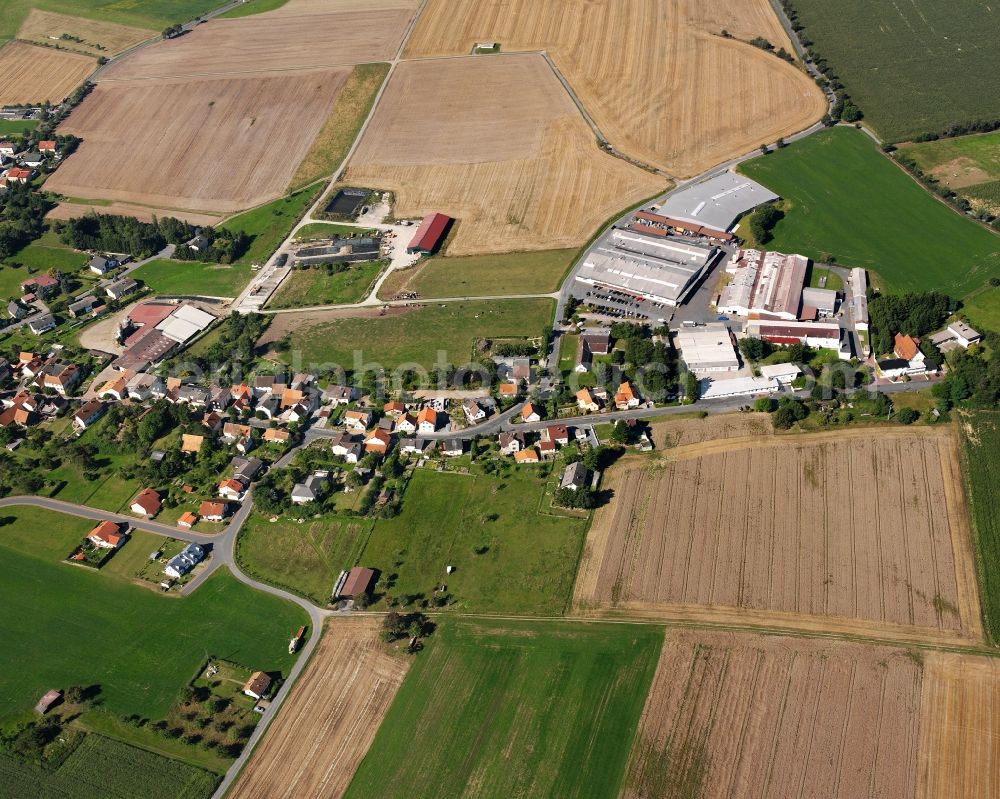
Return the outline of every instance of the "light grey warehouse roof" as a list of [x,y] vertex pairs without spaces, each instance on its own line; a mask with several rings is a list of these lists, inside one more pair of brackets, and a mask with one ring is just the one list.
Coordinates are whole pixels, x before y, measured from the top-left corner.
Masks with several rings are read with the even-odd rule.
[[738,217],[761,204],[778,199],[778,196],[761,185],[743,176],[730,172],[718,176],[685,188],[671,195],[656,209],[657,213],[686,222],[715,228],[722,231],[728,230]]

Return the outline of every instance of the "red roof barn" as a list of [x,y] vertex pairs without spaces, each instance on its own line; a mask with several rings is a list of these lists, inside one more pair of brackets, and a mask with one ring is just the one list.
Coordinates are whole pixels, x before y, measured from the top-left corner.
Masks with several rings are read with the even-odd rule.
[[407,248],[407,253],[421,253],[430,254],[436,250],[448,226],[452,221],[450,217],[440,213],[434,213],[425,217],[417,229],[413,238]]

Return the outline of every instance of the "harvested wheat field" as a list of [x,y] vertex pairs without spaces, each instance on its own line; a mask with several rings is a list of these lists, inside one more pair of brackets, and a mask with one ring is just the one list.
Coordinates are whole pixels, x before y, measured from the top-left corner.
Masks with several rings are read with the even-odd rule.
[[[818,797],[825,799],[911,799],[915,794],[921,684],[919,657],[901,650],[841,642],[733,633],[668,632],[635,740],[622,793],[623,799],[663,799],[682,796],[702,799]],[[942,794],[968,796],[985,794]]]
[[406,673],[409,661],[386,653],[378,638],[379,618],[337,618],[330,620],[311,661],[229,794],[234,799],[331,799],[342,796],[369,746]]
[[97,198],[162,208],[223,215],[282,196],[298,165],[307,152],[326,118],[351,69],[280,73],[243,78],[116,82],[100,83],[59,129],[80,136],[84,141],[46,184],[48,189],[72,197]]
[[[955,442],[950,428],[890,429],[840,431],[791,437],[773,436],[704,442],[667,450],[662,460],[632,459],[609,471],[604,485],[615,493],[613,502],[596,512],[575,588],[575,604],[581,612],[623,611],[708,618],[717,611],[731,620],[736,609],[756,623],[829,628],[857,632],[859,626],[951,640],[981,639],[982,632],[967,516],[962,493]],[[866,625],[837,626],[844,621],[861,620]]]
[[447,251],[452,255],[560,248],[580,245],[613,212],[663,189],[664,180],[600,151],[590,129],[541,55],[523,54],[400,63],[389,82],[373,118],[346,172],[345,182],[395,191],[397,217],[414,217],[438,210],[458,220]]
[[195,212],[188,212],[123,203],[95,204],[62,202],[58,204],[46,214],[46,218],[62,220],[77,218],[91,213],[135,217],[141,221],[150,222],[154,218],[174,217],[198,226],[214,226],[222,220],[221,216]]
[[58,40],[59,47],[89,55],[110,57],[157,35],[155,31],[108,22],[67,15],[32,8],[16,34],[20,40],[51,44],[53,39]]
[[662,421],[654,421],[650,426],[652,439],[656,448],[660,449],[678,447],[709,441],[741,439],[774,434],[770,413],[739,413],[737,414],[714,414],[699,418],[674,419],[668,418]]
[[292,1],[277,10],[240,18],[213,20],[182,37],[152,45],[113,65],[103,74],[101,80],[112,80],[185,76],[236,75],[282,69],[321,68],[391,60],[395,56],[414,11],[415,3],[368,4],[367,10],[351,5]]
[[993,658],[973,657],[947,653],[930,653],[925,655],[924,680],[921,708],[921,740],[918,771],[918,799],[936,799],[947,796],[964,797],[994,797],[1000,795],[1000,661]]
[[58,103],[71,94],[97,66],[95,60],[88,56],[14,41],[0,47],[0,105],[40,103],[46,101]]
[[[620,151],[681,177],[696,174],[727,159],[810,126],[826,112],[826,104],[821,91],[803,71],[745,42],[758,35],[791,52],[791,47],[767,0],[755,0],[733,3],[722,0],[630,0],[626,3],[613,0],[429,0],[406,47],[406,58],[465,54],[479,41],[498,41],[503,52],[547,50],[607,139]],[[727,40],[718,35],[725,28],[736,38]]]

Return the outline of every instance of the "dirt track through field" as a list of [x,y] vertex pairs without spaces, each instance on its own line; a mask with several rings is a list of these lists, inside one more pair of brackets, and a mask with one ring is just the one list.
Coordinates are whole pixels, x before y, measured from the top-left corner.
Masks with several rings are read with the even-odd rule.
[[38,103],[47,101],[58,103],[73,92],[96,67],[96,60],[89,56],[14,41],[0,47],[0,105]]
[[402,218],[439,211],[458,219],[448,250],[451,255],[559,248],[580,245],[612,212],[662,189],[666,181],[600,151],[587,124],[542,55],[523,54],[400,63],[391,79],[370,125],[349,165],[344,181],[394,191],[397,196],[395,214]]
[[334,799],[343,795],[380,724],[407,671],[409,661],[386,653],[378,640],[379,618],[331,618],[325,633],[308,666],[229,794],[232,799]]
[[97,197],[113,201],[220,214],[234,212],[281,196],[324,122],[350,71],[345,69],[279,73],[246,77],[149,81],[117,81],[100,83],[60,128],[60,132],[78,135],[85,141],[50,178],[46,188],[73,197]]
[[575,588],[575,607],[582,613],[612,612],[671,615],[675,611],[745,611],[766,622],[770,611],[778,627],[797,616],[826,617],[850,630],[855,620],[885,626],[898,635],[902,624],[937,638],[981,639],[982,631],[969,536],[955,460],[955,442],[949,429],[858,431],[797,437],[762,436],[698,443],[667,450],[664,461],[633,460],[611,470],[604,485],[615,493],[613,501],[595,515]]
[[812,641],[735,633],[669,632],[645,707],[622,792],[623,799],[654,799],[689,796],[701,799],[819,797],[826,799],[912,799],[915,790],[921,670],[917,659],[900,650],[840,642]]
[[[476,42],[500,42],[502,52],[547,50],[607,139],[620,151],[680,176],[690,176],[760,145],[808,127],[822,116],[827,107],[821,91],[803,71],[746,42],[755,36],[765,37],[777,47],[792,48],[767,0],[755,0],[733,3],[722,0],[629,0],[625,3],[612,0],[429,0],[406,47],[406,59],[468,54]],[[719,36],[724,29],[743,42]]]

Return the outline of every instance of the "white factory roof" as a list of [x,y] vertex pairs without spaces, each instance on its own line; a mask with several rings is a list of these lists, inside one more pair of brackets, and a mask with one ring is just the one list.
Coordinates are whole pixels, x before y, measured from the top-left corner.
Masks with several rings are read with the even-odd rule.
[[720,323],[713,323],[693,328],[682,328],[677,335],[677,345],[681,352],[681,356],[690,370],[696,371],[722,367],[739,369],[739,361],[732,343],[728,328]]
[[777,379],[765,377],[740,377],[731,379],[704,381],[700,395],[700,399],[716,399],[737,396],[747,396],[772,393],[779,391],[780,387]]
[[768,364],[760,367],[760,372],[762,377],[771,379],[775,379],[781,382],[790,382],[800,375],[801,371],[800,367],[792,363],[780,363],[778,364]]
[[212,315],[193,306],[187,305],[182,305],[156,326],[165,336],[177,342],[184,343],[209,326],[214,319]]
[[778,199],[777,195],[754,181],[732,172],[725,173],[685,188],[672,194],[656,209],[657,213],[690,223],[711,227],[723,231],[728,230],[741,215],[761,204]]

